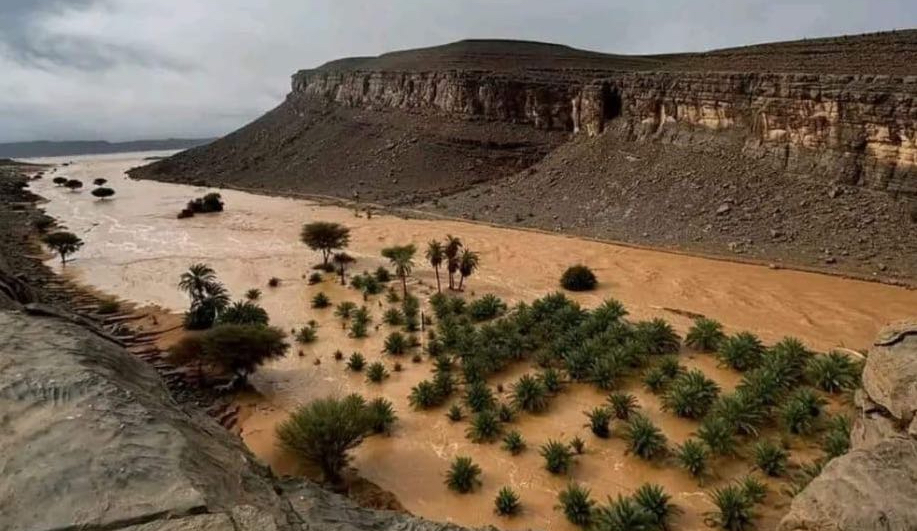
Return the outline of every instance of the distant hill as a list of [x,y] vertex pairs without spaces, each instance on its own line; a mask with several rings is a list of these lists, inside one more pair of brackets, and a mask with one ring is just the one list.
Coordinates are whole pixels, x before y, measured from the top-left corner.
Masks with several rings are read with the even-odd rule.
[[0,143],[0,158],[22,158],[117,153],[130,152],[186,149],[209,143],[214,139],[162,139],[158,140],[141,140],[125,142],[91,141],[40,141],[5,143]]

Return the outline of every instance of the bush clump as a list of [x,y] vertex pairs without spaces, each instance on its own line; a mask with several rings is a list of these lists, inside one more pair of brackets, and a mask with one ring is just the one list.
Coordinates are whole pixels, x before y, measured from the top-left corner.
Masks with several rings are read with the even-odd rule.
[[445,483],[449,489],[459,493],[469,493],[481,484],[480,478],[481,472],[480,467],[471,460],[471,458],[463,456],[458,456],[452,463],[448,472]]
[[628,451],[635,454],[645,460],[649,460],[663,453],[666,449],[667,440],[659,428],[643,415],[636,414],[631,416],[630,420],[626,423],[624,437],[628,444]]
[[504,435],[502,448],[513,455],[517,455],[525,449],[526,445],[522,436],[518,431],[513,430]]
[[328,307],[331,305],[331,301],[327,295],[323,292],[318,292],[311,300],[311,307],[315,309],[323,309]]
[[568,268],[562,275],[560,281],[562,287],[570,291],[589,291],[595,289],[597,282],[597,278],[590,268],[584,265],[575,265]]
[[577,484],[571,483],[562,491],[558,494],[558,508],[561,509],[568,521],[573,524],[580,527],[585,528],[589,527],[593,519],[593,510],[595,503],[591,498],[590,490]]
[[545,469],[554,474],[562,474],[567,472],[572,464],[573,460],[573,454],[569,446],[562,442],[554,440],[550,440],[540,448],[540,455],[545,459]]
[[520,505],[518,496],[511,488],[504,486],[499,491],[495,499],[495,511],[498,515],[505,516],[511,516],[517,513]]

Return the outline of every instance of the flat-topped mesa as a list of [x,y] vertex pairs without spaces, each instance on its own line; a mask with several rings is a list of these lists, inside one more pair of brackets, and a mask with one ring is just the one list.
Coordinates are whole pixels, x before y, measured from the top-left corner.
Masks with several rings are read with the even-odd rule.
[[634,139],[654,138],[691,143],[703,132],[735,132],[745,154],[768,159],[791,172],[908,195],[917,195],[917,76],[780,73],[675,72],[634,72],[558,71],[494,72],[455,70],[420,72],[322,69],[300,71],[293,76],[292,93],[354,107],[387,107],[408,110],[430,110],[458,117],[530,124],[534,127],[597,135],[619,117]]

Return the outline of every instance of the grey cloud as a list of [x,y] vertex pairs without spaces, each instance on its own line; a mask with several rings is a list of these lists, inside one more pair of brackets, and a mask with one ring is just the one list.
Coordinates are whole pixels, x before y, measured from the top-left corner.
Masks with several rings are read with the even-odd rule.
[[633,54],[696,51],[761,42],[864,32],[917,26],[917,2],[907,0],[643,0],[339,0],[0,0],[0,142],[32,139],[99,138],[119,140],[157,136],[207,136],[225,134],[281,102],[292,72],[344,56],[373,55],[392,50],[440,44],[460,39],[498,37],[556,42],[598,51]]

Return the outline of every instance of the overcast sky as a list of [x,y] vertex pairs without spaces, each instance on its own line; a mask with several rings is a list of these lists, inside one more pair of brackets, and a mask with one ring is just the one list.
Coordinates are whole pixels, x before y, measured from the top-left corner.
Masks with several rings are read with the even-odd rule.
[[142,138],[218,136],[237,128],[279,103],[289,89],[289,76],[298,69],[316,66],[330,59],[355,55],[375,55],[390,50],[439,44],[466,38],[500,37],[556,42],[599,51],[635,54],[703,50],[749,43],[917,27],[917,0],[329,0],[0,0],[0,142],[42,139],[92,139],[125,140]]

